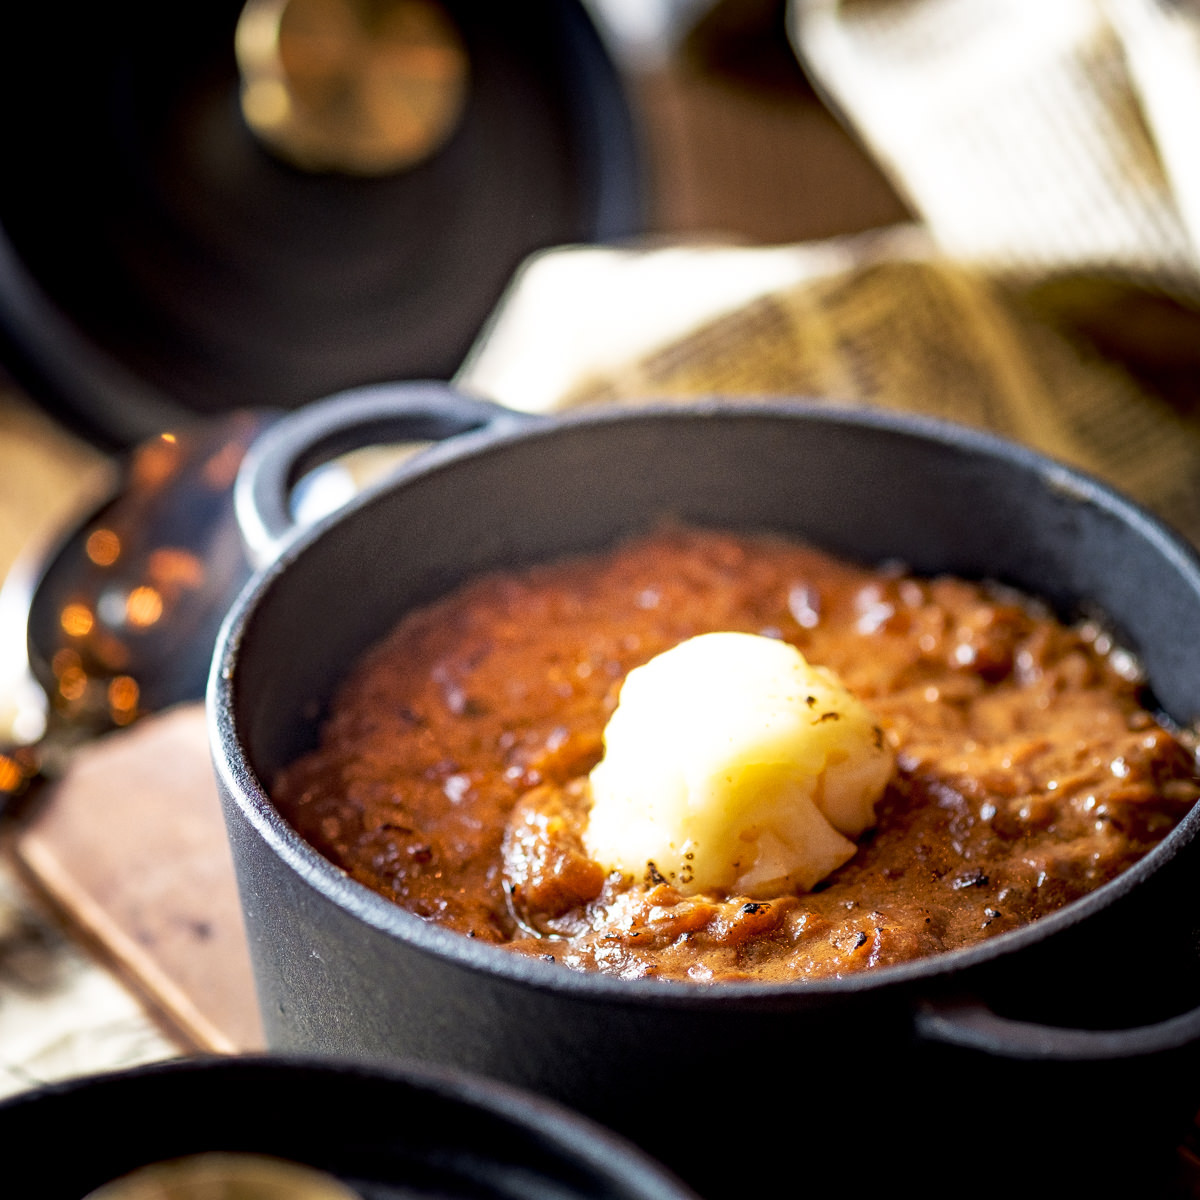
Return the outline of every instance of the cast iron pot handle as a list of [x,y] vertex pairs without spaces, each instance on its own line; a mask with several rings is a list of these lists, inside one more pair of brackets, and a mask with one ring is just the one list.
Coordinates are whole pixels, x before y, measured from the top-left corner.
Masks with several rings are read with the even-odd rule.
[[445,383],[422,381],[361,386],[343,391],[290,412],[266,429],[248,449],[235,483],[234,506],[247,550],[256,568],[274,561],[297,526],[288,504],[295,484],[308,472],[339,455],[368,446],[412,442],[438,442],[477,429],[495,430],[540,419],[457,391]]
[[1052,1026],[1001,1016],[976,997],[959,997],[951,999],[925,999],[918,1004],[914,1016],[914,1028],[919,1039],[1005,1058],[1032,1061],[1093,1061],[1149,1055],[1176,1050],[1194,1043],[1200,1035],[1200,1007],[1150,1024],[1128,1028],[1091,1030]]

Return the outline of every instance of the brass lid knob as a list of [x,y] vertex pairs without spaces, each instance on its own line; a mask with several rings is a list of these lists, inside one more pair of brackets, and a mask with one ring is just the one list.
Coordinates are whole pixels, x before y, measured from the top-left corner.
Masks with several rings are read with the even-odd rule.
[[242,80],[241,107],[247,123],[268,150],[303,170],[373,176],[395,172],[419,164],[443,146],[458,125],[468,95],[469,59],[462,38],[443,6],[431,0],[247,0],[236,29],[235,49]]

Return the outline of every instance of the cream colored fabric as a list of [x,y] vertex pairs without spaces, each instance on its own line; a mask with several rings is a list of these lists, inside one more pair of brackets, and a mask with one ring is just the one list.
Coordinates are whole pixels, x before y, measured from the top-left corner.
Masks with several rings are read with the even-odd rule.
[[1055,273],[1088,271],[1150,284],[1192,301],[1200,299],[1200,145],[1195,138],[1200,101],[1200,5],[1185,0],[792,0],[789,27],[800,60],[921,217],[939,248],[957,261],[1023,281]]
[[[768,251],[720,250],[711,247],[609,251],[591,248],[553,250],[525,265],[491,332],[460,374],[459,384],[522,410],[554,413],[580,405],[718,396],[737,398],[773,396],[919,412],[1003,433],[1107,480],[1200,542],[1200,426],[1144,386],[1119,364],[1089,352],[1042,319],[1036,310],[988,276],[948,259],[915,229],[906,227],[783,250],[770,262],[786,278],[760,278]],[[693,272],[706,277],[708,303],[689,284]]]

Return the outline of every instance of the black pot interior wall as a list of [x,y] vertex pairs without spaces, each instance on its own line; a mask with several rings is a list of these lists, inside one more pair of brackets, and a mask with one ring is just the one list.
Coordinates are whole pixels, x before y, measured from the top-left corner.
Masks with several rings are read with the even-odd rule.
[[[1200,602],[1197,568],[1164,569],[1156,539],[1143,537],[1137,513],[1128,516],[1119,500],[1092,495],[1069,475],[1031,466],[1018,448],[976,454],[967,431],[926,438],[896,431],[867,414],[797,419],[784,405],[772,413],[730,410],[707,418],[670,408],[639,416],[599,413],[547,423],[506,442],[467,434],[462,455],[360,505],[295,559],[255,612],[238,672],[243,695],[291,697],[298,710],[288,722],[263,708],[264,725],[249,721],[241,731],[264,778],[306,745],[322,705],[350,662],[406,609],[480,571],[599,547],[664,517],[792,533],[864,562],[900,558],[916,571],[948,570],[968,577],[989,577],[1033,592],[1073,617],[1083,597],[1103,611],[1122,640],[1143,658],[1160,704],[1183,724],[1200,716],[1200,643],[1161,638],[1162,628],[1187,628]],[[937,479],[929,489],[910,482]]]

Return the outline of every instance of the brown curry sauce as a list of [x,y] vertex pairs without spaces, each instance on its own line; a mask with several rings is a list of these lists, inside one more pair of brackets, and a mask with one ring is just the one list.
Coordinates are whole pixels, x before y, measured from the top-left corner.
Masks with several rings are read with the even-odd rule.
[[[604,554],[484,576],[407,617],[354,667],[332,705],[317,748],[286,769],[272,790],[279,808],[309,842],[351,876],[411,911],[464,934],[590,971],[699,981],[833,977],[965,946],[1041,917],[1111,879],[1168,835],[1200,794],[1190,741],[1164,726],[1144,707],[1138,666],[1095,621],[1066,626],[1033,601],[992,585],[860,567],[782,538],[673,527],[623,544]],[[686,638],[719,629],[781,637],[837,673],[872,710],[897,754],[897,772],[855,857],[813,892],[761,900],[719,895],[682,896],[663,879],[609,877],[583,853],[587,774],[602,754],[602,734],[627,671]]]

